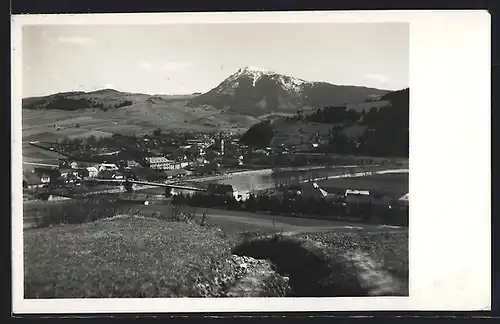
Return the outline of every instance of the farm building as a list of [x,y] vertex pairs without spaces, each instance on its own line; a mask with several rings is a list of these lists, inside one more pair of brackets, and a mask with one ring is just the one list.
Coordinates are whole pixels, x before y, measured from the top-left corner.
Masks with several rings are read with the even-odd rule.
[[371,201],[370,192],[367,190],[357,190],[347,189],[345,192],[345,197],[346,203],[356,203],[369,202]]

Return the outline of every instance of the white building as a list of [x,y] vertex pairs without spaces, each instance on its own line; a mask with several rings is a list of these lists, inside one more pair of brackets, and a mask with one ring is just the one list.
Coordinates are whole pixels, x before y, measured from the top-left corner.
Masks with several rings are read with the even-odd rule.
[[346,202],[349,203],[363,202],[367,202],[371,201],[370,192],[367,190],[355,190],[347,189],[345,193]]
[[104,163],[100,165],[99,166],[99,171],[109,170],[112,171],[116,171],[120,169],[114,164],[108,164]]
[[145,158],[146,163],[151,169],[160,170],[175,170],[183,168],[187,166],[189,162],[178,162],[170,160],[164,157],[149,157]]
[[347,189],[345,193],[345,196],[354,195],[358,196],[361,195],[366,196],[370,195],[370,192],[366,190],[355,190]]
[[88,177],[93,178],[98,176],[99,172],[99,170],[95,167],[87,167],[86,169],[88,172]]

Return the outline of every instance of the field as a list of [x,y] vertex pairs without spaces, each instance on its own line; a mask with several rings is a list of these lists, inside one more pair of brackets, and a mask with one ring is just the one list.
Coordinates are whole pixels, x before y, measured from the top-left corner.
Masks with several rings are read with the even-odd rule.
[[379,174],[360,177],[344,178],[324,180],[317,182],[320,187],[328,191],[344,191],[347,189],[368,190],[374,193],[385,194],[400,197],[409,191],[409,173],[390,173],[388,174]]
[[[174,100],[161,97],[155,97],[146,99],[132,97],[133,105],[105,111],[98,109],[87,109],[75,111],[53,110],[33,110],[23,109],[23,141],[51,141],[58,138],[65,137],[109,136],[113,133],[132,134],[151,133],[154,129],[185,130],[200,131],[217,129],[239,131],[245,130],[257,121],[253,118],[233,113],[224,113],[209,107],[193,108],[185,106],[186,101],[179,99]],[[80,127],[75,127],[77,123]]]

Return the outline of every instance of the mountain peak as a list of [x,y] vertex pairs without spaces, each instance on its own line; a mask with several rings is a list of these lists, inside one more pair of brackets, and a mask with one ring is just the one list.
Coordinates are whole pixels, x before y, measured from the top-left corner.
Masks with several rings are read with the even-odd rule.
[[279,83],[288,91],[297,92],[301,90],[300,86],[307,82],[301,79],[295,78],[285,75],[276,72],[268,69],[252,66],[246,66],[241,68],[227,79],[228,82],[233,82],[237,80],[241,77],[248,77],[252,79],[253,86],[264,76],[268,76]]
[[267,74],[270,73],[274,73],[274,72],[267,69],[262,68],[254,66],[246,66],[242,68],[237,72],[257,73],[263,73]]
[[363,102],[368,94],[385,94],[387,91],[351,86],[343,87],[324,82],[308,81],[263,68],[248,65],[240,68],[223,81],[216,87],[205,93],[198,96],[190,101],[190,106],[210,106],[256,117],[271,112],[293,112],[302,107],[320,108],[344,104],[348,102]]

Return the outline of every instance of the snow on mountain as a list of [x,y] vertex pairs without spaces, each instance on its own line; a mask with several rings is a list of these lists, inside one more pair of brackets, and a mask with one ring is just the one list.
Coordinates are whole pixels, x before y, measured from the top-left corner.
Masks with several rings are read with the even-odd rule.
[[[298,92],[302,90],[302,85],[308,81],[280,74],[274,71],[257,67],[251,66],[247,66],[240,69],[226,80],[228,83],[237,82],[239,78],[243,77],[247,77],[252,79],[252,85],[255,86],[258,81],[264,76],[268,76],[273,80],[278,81],[282,85],[285,90],[289,91]],[[235,84],[236,86],[239,84]]]

